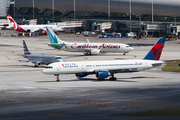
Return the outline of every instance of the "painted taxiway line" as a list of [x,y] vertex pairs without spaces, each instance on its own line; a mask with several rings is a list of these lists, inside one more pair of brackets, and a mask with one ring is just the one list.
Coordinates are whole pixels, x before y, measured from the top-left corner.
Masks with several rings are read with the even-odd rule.
[[0,91],[0,94],[4,93],[4,91]]
[[96,109],[105,110],[113,110],[118,111],[122,111],[124,109],[119,109],[107,108],[98,108]]
[[153,102],[142,102],[130,101],[112,101],[114,102],[118,102],[129,103],[133,103],[146,104],[155,104],[168,105],[172,105],[169,103],[165,103]]
[[43,71],[41,70],[13,70],[11,71],[0,71],[1,72],[21,72],[34,71]]
[[109,102],[111,101],[99,100],[92,100],[78,99],[73,99],[59,98],[47,98],[33,97],[23,97],[9,96],[0,96],[0,98],[14,98],[27,99],[42,99],[55,100],[68,100],[75,101],[88,102],[99,102],[100,103]]
[[76,101],[74,102],[69,102],[69,104],[97,104],[102,103],[113,102],[118,103],[116,102],[121,103],[119,102],[125,103],[129,103],[144,104],[152,104],[167,105],[171,105],[170,103],[166,103],[152,102],[143,102],[129,101],[115,101],[101,100],[93,100],[79,99],[73,99],[59,98],[46,98],[32,97],[22,97],[8,96],[0,96],[0,98],[11,98],[26,99],[40,99],[45,100],[43,99],[52,100],[63,100]]
[[0,84],[4,85],[17,87],[24,88],[34,88],[36,87],[25,86],[14,84],[4,83],[0,83]]
[[100,104],[94,103],[96,104],[82,103],[75,103],[61,102],[55,102],[41,101],[30,101],[16,100],[0,100],[2,102],[15,102],[30,103],[44,103],[59,104],[67,104],[65,105],[69,104],[73,104],[84,105],[91,105],[104,106],[108,106],[119,107],[123,107],[121,106],[125,107],[129,107],[142,108],[147,108],[147,106],[141,106],[127,105],[112,104]]

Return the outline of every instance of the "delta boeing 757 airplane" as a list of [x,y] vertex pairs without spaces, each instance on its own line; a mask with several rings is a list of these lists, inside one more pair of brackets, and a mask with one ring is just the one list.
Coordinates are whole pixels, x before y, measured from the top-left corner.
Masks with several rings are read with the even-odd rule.
[[11,59],[6,56],[8,59],[17,61],[21,62],[22,61],[27,62],[31,62],[35,64],[35,67],[37,67],[41,65],[42,64],[48,65],[49,64],[55,62],[63,62],[64,59],[68,59],[70,56],[70,54],[68,58],[61,58],[60,56],[50,55],[35,54],[31,54],[29,51],[27,46],[24,40],[23,41],[24,55],[21,55],[25,58],[29,60],[19,59]]
[[63,51],[78,52],[82,52],[86,55],[99,55],[101,53],[111,52],[115,53],[113,52],[120,53],[124,53],[124,55],[129,52],[135,49],[133,49],[133,48],[126,44],[118,43],[90,43],[88,39],[87,43],[75,43],[77,42],[71,43],[60,40],[52,30],[47,27],[46,30],[47,28],[47,33],[49,38],[50,44],[47,44],[50,46],[56,49],[65,50]]
[[164,45],[166,39],[165,37],[161,37],[155,44],[149,52],[143,59],[138,60],[120,60],[100,61],[88,61],[68,62],[58,62],[50,64],[42,71],[45,74],[53,75],[57,76],[57,81],[61,81],[59,79],[59,74],[74,74],[78,77],[84,77],[91,74],[95,74],[98,79],[104,79],[110,76],[110,80],[116,80],[116,78],[114,76],[115,72],[116,73],[137,72],[153,68],[161,65],[165,62],[161,61],[159,61]]

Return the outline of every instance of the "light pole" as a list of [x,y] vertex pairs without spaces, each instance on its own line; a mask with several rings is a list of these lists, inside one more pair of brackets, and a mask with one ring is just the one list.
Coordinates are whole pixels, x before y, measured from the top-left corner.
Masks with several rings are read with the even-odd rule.
[[152,24],[154,20],[153,19],[153,8],[154,10],[153,5],[153,0],[152,1]]
[[131,0],[129,1],[130,3],[129,2],[130,7],[130,33],[131,31]]
[[15,0],[14,1],[14,20],[15,18]]
[[75,4],[75,0],[74,1],[74,32],[75,30],[75,24],[76,16],[75,11],[76,13],[76,9],[75,6],[76,8]]
[[33,20],[34,18],[34,0],[33,1]]
[[139,17],[140,19],[140,25],[141,23],[141,17]]
[[175,24],[176,27],[176,18],[174,18]]
[[52,0],[52,13],[53,25],[54,23],[54,0]]
[[108,20],[110,20],[110,0],[108,0]]

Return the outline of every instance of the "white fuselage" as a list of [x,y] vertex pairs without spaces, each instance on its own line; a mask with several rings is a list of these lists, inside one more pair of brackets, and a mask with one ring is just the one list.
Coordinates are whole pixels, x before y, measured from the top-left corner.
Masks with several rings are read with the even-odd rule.
[[57,35],[50,29],[47,26],[46,30],[47,28],[47,33],[49,38],[50,44],[47,44],[50,46],[56,49],[65,50],[63,51],[78,52],[84,52],[84,54],[95,55],[99,55],[100,53],[111,52],[115,52],[124,53],[124,54],[129,52],[130,51],[134,50],[133,48],[126,44],[118,43],[91,43],[88,39],[86,43],[78,43],[76,42],[72,43],[64,41],[59,39]]
[[[128,45],[119,43],[65,43],[66,47],[64,46],[61,48],[60,49],[65,51],[76,52],[90,52],[92,54],[97,54],[109,52],[127,53],[135,49],[133,49],[133,48]],[[48,45],[51,46],[51,44]]]
[[45,68],[43,71],[43,73],[52,75],[53,74],[69,74],[84,73],[88,73],[100,71],[107,71],[111,73],[128,72],[128,71],[131,72],[139,71],[149,69],[160,65],[164,63],[163,61],[145,60],[114,60],[110,61],[88,61],[70,62],[58,62],[47,65],[51,67],[52,68]]
[[[41,31],[41,30],[46,31],[46,27],[49,27],[51,29],[53,29],[51,30],[55,32],[62,31],[62,29],[56,25],[19,25],[24,31],[28,31],[29,29],[30,32]],[[18,30],[18,27],[15,29]]]

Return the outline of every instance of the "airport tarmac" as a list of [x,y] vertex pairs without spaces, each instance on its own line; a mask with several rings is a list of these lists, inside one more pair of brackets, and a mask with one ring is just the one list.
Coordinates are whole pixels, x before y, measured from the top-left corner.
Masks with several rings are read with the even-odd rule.
[[[45,54],[58,55],[66,58],[70,53],[68,52],[56,50],[48,46],[49,41],[47,36],[33,37],[10,37],[9,31],[5,31],[7,36],[0,36],[0,93],[0,120],[9,120],[24,119],[29,120],[44,119],[42,120],[51,119],[74,119],[72,120],[86,119],[90,120],[94,119],[123,119],[127,120],[152,119],[161,119],[165,120],[174,119],[180,119],[180,116],[115,116],[121,114],[168,108],[180,107],[180,73],[166,72],[161,71],[161,67],[141,72],[134,73],[114,74],[118,81],[111,81],[107,79],[99,82],[94,75],[90,75],[84,78],[78,79],[74,74],[66,75],[60,75],[61,82],[56,82],[56,76],[46,75],[42,73],[44,66],[37,68],[31,63],[12,61],[8,60],[4,55],[14,59],[22,59],[23,50],[22,45],[22,40],[25,40],[30,52],[36,54]],[[146,47],[133,47],[136,49],[124,56],[122,53],[112,53],[102,54],[98,56],[85,56],[81,53],[73,52],[67,61],[108,60],[131,59],[140,59],[144,57],[151,48],[151,46]],[[98,38],[70,35],[65,34],[58,36],[64,40],[69,41],[86,42],[86,38],[93,42],[107,42],[140,43],[154,44],[158,38],[150,38],[137,40],[130,38]],[[161,56],[161,60],[169,60],[180,59],[180,40],[175,41],[166,41],[164,50]]]

